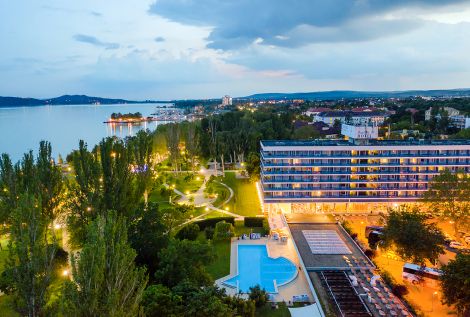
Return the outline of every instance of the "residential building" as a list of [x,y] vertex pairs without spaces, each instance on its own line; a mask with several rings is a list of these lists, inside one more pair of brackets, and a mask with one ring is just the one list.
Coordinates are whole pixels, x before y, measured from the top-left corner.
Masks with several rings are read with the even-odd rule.
[[451,116],[449,117],[450,125],[456,128],[461,129],[465,129],[470,127],[470,118],[467,117],[463,115],[457,115],[455,116]]
[[373,124],[378,126],[382,125],[388,116],[387,112],[373,111],[364,111],[360,112],[348,111],[325,111],[327,112],[322,112],[315,115],[313,121],[316,122],[323,122],[331,126],[333,126],[336,120],[342,123],[351,123],[355,125],[361,124],[364,125]]
[[[439,120],[441,117],[441,113],[445,111],[449,117],[453,116],[457,116],[460,115],[460,111],[454,108],[450,107],[443,107],[438,109],[438,113],[436,116]],[[429,109],[425,111],[425,120],[427,121],[431,120],[432,116],[432,107],[429,108]]]
[[315,108],[310,108],[303,113],[305,115],[309,117],[314,116],[322,112],[330,111],[331,109],[324,107],[319,107]]
[[[361,139],[361,131],[350,128],[349,135],[358,137],[358,139],[338,140],[281,141],[271,140],[261,141],[261,192],[265,211],[282,209],[285,213],[298,212],[373,212],[382,211],[395,204],[418,201],[427,190],[430,180],[445,168],[453,172],[460,170],[470,173],[470,140],[389,140]],[[366,133],[375,135],[373,130]]]
[[232,104],[232,97],[231,97],[227,95],[226,94],[223,98],[222,96],[222,102],[221,106],[223,107],[227,106],[231,106]]

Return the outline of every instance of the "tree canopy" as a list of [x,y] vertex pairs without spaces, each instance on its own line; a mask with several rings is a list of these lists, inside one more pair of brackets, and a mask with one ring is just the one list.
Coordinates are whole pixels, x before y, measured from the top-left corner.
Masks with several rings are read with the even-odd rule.
[[383,232],[383,247],[388,248],[393,247],[400,256],[404,259],[423,266],[427,260],[433,263],[443,251],[444,237],[440,229],[434,224],[426,223],[426,216],[418,210],[416,206],[411,208],[405,205],[398,208],[390,210],[387,219],[386,225]]

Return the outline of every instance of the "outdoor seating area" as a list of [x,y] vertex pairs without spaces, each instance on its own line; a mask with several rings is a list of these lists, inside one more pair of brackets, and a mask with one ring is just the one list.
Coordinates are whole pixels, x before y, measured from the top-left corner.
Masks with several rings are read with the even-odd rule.
[[353,281],[357,281],[357,285],[356,288],[358,293],[366,299],[366,303],[369,308],[375,315],[386,316],[411,316],[407,309],[401,301],[401,300],[394,295],[389,288],[380,278],[380,276],[374,274],[373,269],[357,268],[352,268],[349,278]]
[[336,306],[338,311],[338,315],[344,317],[350,316],[365,317],[372,316],[372,314],[364,302],[360,297],[356,290],[351,284],[351,282],[344,271],[322,271],[320,274],[322,282],[324,285]]
[[313,254],[351,254],[351,251],[335,230],[302,230],[302,234],[303,234],[307,242],[310,249]]
[[257,240],[262,238],[262,237],[261,233],[252,233],[248,234],[243,234],[237,238],[240,240],[246,240],[248,239],[253,240]]

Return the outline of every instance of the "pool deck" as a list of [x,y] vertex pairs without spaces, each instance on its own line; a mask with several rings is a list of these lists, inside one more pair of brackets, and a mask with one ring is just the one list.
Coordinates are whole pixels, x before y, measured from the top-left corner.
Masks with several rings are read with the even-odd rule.
[[[288,241],[284,243],[274,240],[266,238],[255,240],[238,240],[237,238],[233,238],[231,244],[230,271],[229,275],[215,281],[216,285],[227,290],[228,295],[237,295],[237,289],[229,287],[223,283],[225,280],[229,279],[238,274],[238,245],[266,245],[268,254],[271,258],[284,257],[290,260],[299,270],[300,262],[295,248],[292,239],[288,239]],[[291,281],[278,287],[278,293],[272,294],[275,302],[280,302],[284,301],[287,303],[291,302],[294,295],[308,294],[310,302],[314,302],[314,298],[308,284],[305,274],[296,274],[296,277]]]

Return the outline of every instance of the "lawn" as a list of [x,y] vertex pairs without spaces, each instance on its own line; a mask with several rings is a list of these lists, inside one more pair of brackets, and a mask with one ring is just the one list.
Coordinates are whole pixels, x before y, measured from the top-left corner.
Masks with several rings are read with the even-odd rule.
[[[222,277],[226,276],[230,274],[230,249],[231,243],[228,239],[223,241],[213,241],[212,244],[214,248],[216,255],[216,260],[211,264],[206,267],[207,272],[211,275],[213,279],[218,279]],[[204,233],[201,234],[204,235]]]
[[269,303],[264,306],[257,309],[255,313],[255,317],[290,317],[291,315],[285,303],[279,303],[278,305],[278,309],[274,309],[272,308],[270,303]]
[[234,196],[230,202],[227,205],[232,212],[239,214],[243,216],[255,216],[261,214],[261,208],[259,199],[255,183],[250,182],[248,179],[237,179],[234,172],[227,172],[222,180],[223,183],[232,188],[234,192]]
[[218,183],[214,182],[211,185],[213,189],[214,193],[218,194],[217,195],[217,197],[213,204],[216,207],[221,208],[223,203],[229,198],[230,194],[229,190],[224,186]]
[[169,185],[175,185],[176,189],[184,193],[188,192],[193,193],[197,191],[202,185],[205,178],[199,174],[190,172],[182,172],[184,173],[172,174],[168,174],[166,181]]
[[[160,186],[156,186],[150,193],[148,199],[151,202],[155,202],[159,204],[160,208],[164,209],[167,208],[172,207],[172,206],[169,201],[170,197],[166,192],[162,193],[160,189]],[[173,200],[175,199],[174,197]]]

